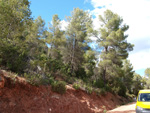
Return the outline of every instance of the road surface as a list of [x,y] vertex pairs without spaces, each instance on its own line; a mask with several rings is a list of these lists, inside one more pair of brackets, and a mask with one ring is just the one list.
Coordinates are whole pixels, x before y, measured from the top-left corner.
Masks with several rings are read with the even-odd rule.
[[135,107],[136,103],[135,102],[133,103],[129,103],[131,104],[121,106],[117,108],[107,112],[108,113],[135,113]]

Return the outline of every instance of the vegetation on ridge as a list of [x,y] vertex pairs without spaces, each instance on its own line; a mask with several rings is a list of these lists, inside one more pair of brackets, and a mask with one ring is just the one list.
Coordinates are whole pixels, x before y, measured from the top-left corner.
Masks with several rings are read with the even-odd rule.
[[[145,87],[148,88],[150,87],[150,82],[143,78],[139,75],[135,74],[132,65],[129,60],[127,60],[129,52],[133,50],[133,45],[127,41],[127,37],[129,36],[124,33],[128,30],[129,26],[123,23],[123,19],[117,14],[109,10],[105,10],[104,15],[99,15],[99,22],[102,24],[98,31],[93,29],[92,18],[88,12],[78,8],[74,8],[71,14],[71,16],[67,17],[68,27],[64,30],[61,29],[61,21],[58,16],[59,15],[54,15],[52,19],[52,23],[48,29],[45,26],[44,20],[40,17],[34,20],[31,16],[30,4],[28,0],[0,0],[0,64],[1,68],[5,67],[7,69],[18,74],[20,76],[26,77],[31,83],[36,84],[52,84],[54,90],[63,94],[65,90],[64,87],[65,83],[59,81],[64,81],[69,84],[69,83],[73,84],[73,87],[77,89],[80,87],[86,89],[87,93],[91,93],[93,89],[98,92],[111,91],[118,94],[122,96],[126,96],[126,94],[137,94],[137,91]],[[92,43],[91,36],[96,37],[99,51],[94,50],[90,47],[90,43]],[[149,70],[148,68],[145,72],[146,77],[150,77]]]

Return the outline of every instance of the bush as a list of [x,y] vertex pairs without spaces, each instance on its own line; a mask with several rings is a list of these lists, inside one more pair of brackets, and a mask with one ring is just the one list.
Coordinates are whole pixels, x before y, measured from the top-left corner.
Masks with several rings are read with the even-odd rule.
[[126,91],[127,91],[125,86],[121,81],[119,82],[113,86],[112,91],[113,92],[116,94],[119,94],[117,95],[121,96],[125,97],[126,95]]
[[25,77],[30,84],[38,86],[39,85],[42,83],[43,83],[44,78],[42,81],[42,76],[38,74],[33,75],[25,73],[24,73],[23,77]]
[[73,88],[77,89],[76,90],[80,89],[80,85],[78,83],[74,83],[73,86]]
[[91,94],[93,91],[92,87],[87,86],[86,89],[87,93]]
[[94,89],[94,90],[98,96],[103,95],[106,93],[106,92],[105,88],[100,88],[102,89],[96,88],[98,89]]
[[52,85],[55,81],[53,77],[49,77],[49,83]]
[[101,88],[100,91],[100,95],[105,95],[106,91],[106,89],[105,88]]
[[22,74],[27,65],[27,51],[25,50],[21,50],[24,48],[21,46],[17,46],[19,45],[14,46],[13,44],[6,42],[2,43],[4,44],[0,44],[0,65],[1,65],[8,68],[10,70],[16,73],[18,73]]
[[125,97],[126,95],[126,88],[124,84],[122,82],[120,85],[120,89],[118,93],[119,95]]
[[71,77],[67,76],[65,80],[67,83],[72,84],[75,82],[75,78],[73,77]]
[[111,89],[109,85],[108,84],[104,87],[107,92],[111,92]]
[[104,83],[102,79],[99,79],[94,82],[94,86],[98,88],[103,88],[104,87]]
[[55,93],[56,92],[60,94],[64,94],[66,91],[66,86],[65,88],[66,84],[66,83],[62,81],[56,81],[58,82],[54,82],[52,85],[52,89]]

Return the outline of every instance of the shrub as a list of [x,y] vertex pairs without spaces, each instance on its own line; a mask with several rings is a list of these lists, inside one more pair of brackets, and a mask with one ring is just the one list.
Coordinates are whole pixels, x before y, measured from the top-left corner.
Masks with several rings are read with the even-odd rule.
[[86,89],[87,93],[91,94],[93,91],[92,87],[87,86]]
[[34,85],[38,85],[37,86],[41,84],[40,82],[42,81],[40,81],[42,78],[42,76],[38,74],[33,75],[25,73],[24,72],[24,76],[30,84]]
[[105,90],[108,92],[111,92],[111,89],[109,85],[108,84],[105,86]]
[[66,84],[66,83],[62,81],[56,81],[58,82],[54,82],[52,85],[52,89],[55,93],[56,92],[60,94],[64,94],[66,91],[66,86],[65,88]]
[[17,46],[19,45],[14,46],[14,45],[8,42],[3,42],[3,44],[0,44],[0,65],[1,65],[8,68],[10,70],[16,73],[21,73],[19,74],[23,73],[25,68],[26,68],[27,64],[27,52],[25,49],[24,51],[22,46]]
[[76,78],[67,76],[65,80],[67,83],[72,84],[74,83],[75,79]]
[[100,95],[104,95],[106,93],[106,89],[105,88],[101,88],[100,91]]
[[98,89],[100,88],[98,88],[94,89],[94,90],[98,96],[103,95],[106,93],[106,89],[104,88]]
[[74,83],[73,86],[73,88],[77,89],[76,90],[80,89],[80,85],[78,83]]
[[118,82],[118,84],[114,86],[113,86],[112,90],[114,93],[124,97],[126,96],[126,89],[125,85],[121,82]]
[[52,85],[55,81],[53,77],[49,77],[49,83]]
[[124,83],[120,84],[120,89],[118,93],[119,95],[125,97],[126,95],[126,88],[124,84],[122,84]]
[[104,83],[102,79],[99,79],[94,82],[94,86],[98,88],[103,88],[104,87]]

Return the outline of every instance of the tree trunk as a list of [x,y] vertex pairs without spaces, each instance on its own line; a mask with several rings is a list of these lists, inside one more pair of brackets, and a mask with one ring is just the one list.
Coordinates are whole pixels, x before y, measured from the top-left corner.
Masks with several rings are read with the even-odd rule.
[[106,67],[103,71],[103,75],[102,75],[104,83],[104,87],[106,84]]

